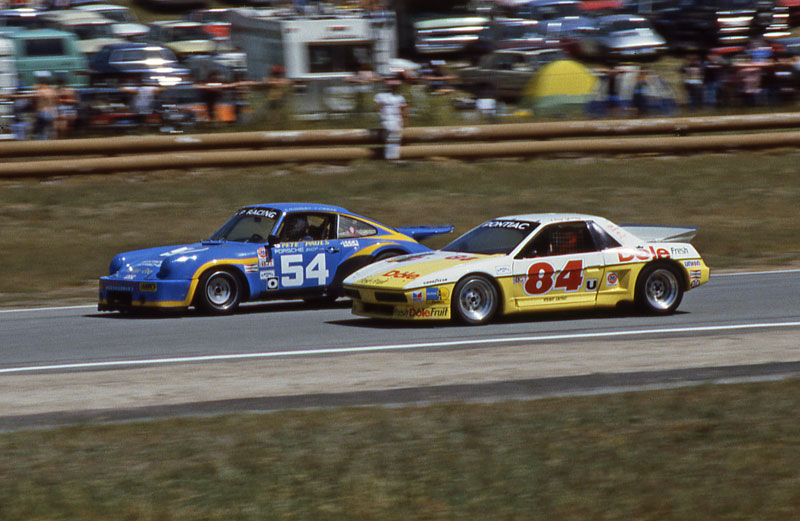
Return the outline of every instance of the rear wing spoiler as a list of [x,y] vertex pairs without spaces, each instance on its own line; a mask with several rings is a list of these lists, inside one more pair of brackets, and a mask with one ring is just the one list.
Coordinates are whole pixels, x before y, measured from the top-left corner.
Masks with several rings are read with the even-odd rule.
[[698,227],[679,227],[648,225],[621,225],[624,230],[647,242],[689,242],[694,238],[698,231]]
[[433,236],[452,232],[455,226],[448,224],[444,225],[432,226],[424,226],[406,227],[396,228],[397,231],[406,235],[411,236],[414,240],[420,241]]

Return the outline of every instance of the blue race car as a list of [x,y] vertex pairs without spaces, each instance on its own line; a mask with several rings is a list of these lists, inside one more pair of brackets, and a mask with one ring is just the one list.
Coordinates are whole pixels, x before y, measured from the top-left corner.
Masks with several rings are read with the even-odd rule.
[[186,309],[191,306],[210,314],[231,314],[243,301],[280,299],[334,300],[342,294],[342,282],[347,275],[368,264],[396,255],[431,251],[416,240],[453,231],[452,225],[392,228],[335,206],[303,203],[278,203],[243,207],[207,240],[194,244],[153,248],[119,254],[111,260],[108,276],[100,277],[98,311],[132,311],[146,309]]

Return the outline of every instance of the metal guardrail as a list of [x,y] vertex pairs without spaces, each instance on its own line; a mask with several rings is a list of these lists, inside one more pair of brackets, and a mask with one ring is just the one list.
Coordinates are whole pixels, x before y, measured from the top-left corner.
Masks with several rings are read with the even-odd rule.
[[[415,127],[404,130],[401,157],[405,159],[422,159],[434,157],[467,158],[485,158],[509,156],[542,156],[560,154],[694,153],[704,151],[800,147],[800,131],[791,132],[784,129],[800,129],[800,112],[738,116],[603,120],[439,127]],[[101,138],[73,140],[8,142],[0,143],[0,157],[25,159],[0,163],[0,177],[42,177],[131,171],[239,166],[291,162],[338,162],[381,158],[379,135],[374,129],[337,130],[292,131]],[[730,134],[747,130],[760,132],[745,134]],[[718,133],[713,135],[689,136],[697,133]]]

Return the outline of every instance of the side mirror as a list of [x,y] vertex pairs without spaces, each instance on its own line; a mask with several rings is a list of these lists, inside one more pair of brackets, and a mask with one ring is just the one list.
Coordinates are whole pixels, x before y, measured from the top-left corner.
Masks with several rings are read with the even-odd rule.
[[268,237],[268,244],[271,248],[272,247],[280,242],[278,236],[274,234],[270,234]]

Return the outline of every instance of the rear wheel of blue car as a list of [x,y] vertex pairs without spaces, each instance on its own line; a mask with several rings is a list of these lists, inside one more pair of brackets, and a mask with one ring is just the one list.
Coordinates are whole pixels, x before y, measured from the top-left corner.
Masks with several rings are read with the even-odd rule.
[[494,284],[485,277],[478,275],[470,275],[458,282],[454,289],[452,299],[452,315],[459,320],[469,325],[478,325],[487,323],[493,319],[498,309],[499,299],[497,290]]
[[201,278],[198,290],[196,305],[201,311],[212,314],[224,314],[233,312],[238,306],[241,300],[241,294],[242,290],[240,282],[236,275],[226,270],[216,270],[205,273]]

